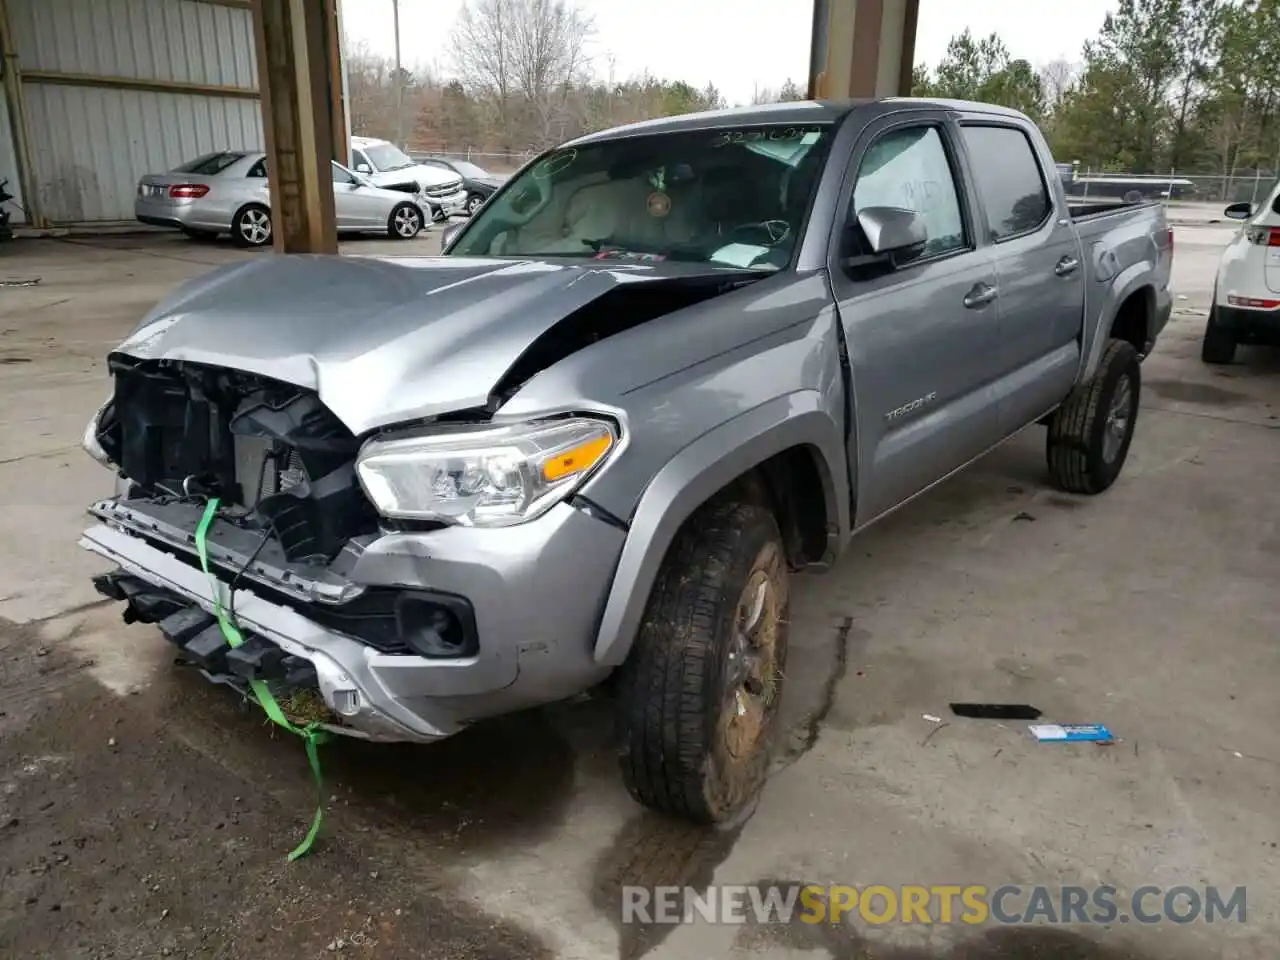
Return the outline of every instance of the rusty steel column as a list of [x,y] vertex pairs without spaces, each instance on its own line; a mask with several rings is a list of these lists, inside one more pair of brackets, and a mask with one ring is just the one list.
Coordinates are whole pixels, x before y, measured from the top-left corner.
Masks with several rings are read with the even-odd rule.
[[809,91],[812,97],[830,99],[906,96],[910,93],[919,0],[815,0]]
[[336,28],[332,4],[322,0],[254,0],[253,10],[263,122],[267,149],[274,250],[279,253],[337,253],[331,159],[336,153],[332,103],[341,96],[333,81],[331,37]]

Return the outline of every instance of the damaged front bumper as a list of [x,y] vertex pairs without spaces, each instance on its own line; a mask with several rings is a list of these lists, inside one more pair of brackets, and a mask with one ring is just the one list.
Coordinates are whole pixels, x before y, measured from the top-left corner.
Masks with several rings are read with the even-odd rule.
[[[113,563],[119,570],[97,580],[103,594],[127,601],[126,620],[154,622],[209,679],[243,689],[252,678],[282,687],[317,690],[334,719],[328,730],[372,740],[430,742],[453,734],[476,720],[567,698],[600,682],[607,673],[592,657],[601,601],[609,586],[625,533],[564,503],[532,523],[496,530],[453,528],[423,532],[387,533],[351,551],[340,573],[307,580],[284,567],[258,560],[244,576],[234,575],[248,561],[228,530],[209,540],[212,582],[196,563],[190,523],[145,514],[117,498],[96,504],[90,511],[102,521],[84,532],[79,545]],[[462,656],[421,656],[396,636],[401,617],[372,631],[343,614],[371,594],[417,597],[425,591],[428,598],[457,597],[465,604],[475,641]],[[247,643],[232,656],[213,620],[215,582],[223,608],[232,608],[231,582],[235,581],[234,617]]]

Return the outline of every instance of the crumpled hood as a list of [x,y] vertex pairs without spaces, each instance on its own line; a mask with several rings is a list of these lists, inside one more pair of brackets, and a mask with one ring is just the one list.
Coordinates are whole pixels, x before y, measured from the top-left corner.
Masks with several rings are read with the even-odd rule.
[[[573,311],[622,283],[646,281],[665,274],[647,266],[555,263],[445,257],[388,259],[319,255],[272,255],[222,268],[187,283],[150,312],[117,351],[135,358],[177,360],[239,369],[318,391],[321,401],[356,434],[395,423],[484,405],[506,371],[539,336]],[[681,274],[706,272],[675,268]]]

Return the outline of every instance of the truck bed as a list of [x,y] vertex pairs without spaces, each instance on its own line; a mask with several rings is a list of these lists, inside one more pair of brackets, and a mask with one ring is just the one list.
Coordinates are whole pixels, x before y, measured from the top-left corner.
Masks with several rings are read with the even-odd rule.
[[1068,203],[1068,209],[1071,219],[1077,222],[1094,219],[1105,215],[1160,205],[1160,201],[1144,200],[1137,201],[1107,201]]

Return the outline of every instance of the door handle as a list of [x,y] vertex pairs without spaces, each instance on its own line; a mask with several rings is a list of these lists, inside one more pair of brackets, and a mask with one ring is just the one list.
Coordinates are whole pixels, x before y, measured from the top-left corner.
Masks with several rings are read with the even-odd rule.
[[1079,266],[1079,260],[1073,257],[1067,256],[1059,260],[1054,269],[1055,274],[1060,277],[1068,276],[1076,271]]
[[963,300],[964,307],[972,309],[978,308],[994,301],[998,296],[998,288],[984,283],[978,283],[967,293]]

